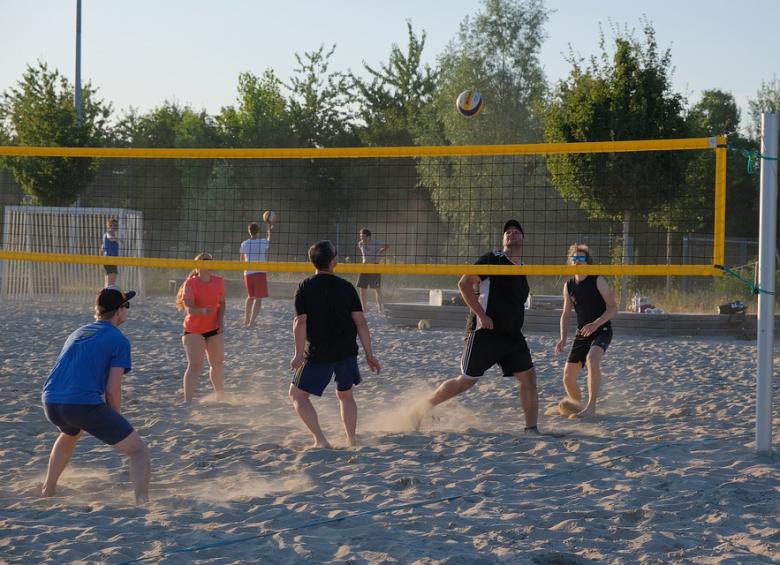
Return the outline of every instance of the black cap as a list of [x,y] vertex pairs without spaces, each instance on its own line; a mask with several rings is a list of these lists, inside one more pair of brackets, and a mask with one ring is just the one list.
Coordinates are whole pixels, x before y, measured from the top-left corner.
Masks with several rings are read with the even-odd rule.
[[136,295],[136,291],[128,291],[124,293],[117,287],[113,285],[100,290],[96,298],[96,305],[101,313],[104,313],[116,310],[125,304]]
[[511,227],[516,227],[524,236],[524,232],[522,228],[520,223],[516,220],[514,219],[510,219],[505,223],[503,228],[503,232],[505,232]]

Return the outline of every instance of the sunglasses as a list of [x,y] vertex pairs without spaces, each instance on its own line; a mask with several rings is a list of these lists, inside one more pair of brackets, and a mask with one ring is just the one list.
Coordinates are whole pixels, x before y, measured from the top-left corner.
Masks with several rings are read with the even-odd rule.
[[579,262],[586,262],[588,256],[580,254],[576,254],[578,255],[572,255],[571,257],[572,261]]
[[128,309],[130,309],[130,304],[131,303],[127,302],[125,303],[120,307],[122,307]]

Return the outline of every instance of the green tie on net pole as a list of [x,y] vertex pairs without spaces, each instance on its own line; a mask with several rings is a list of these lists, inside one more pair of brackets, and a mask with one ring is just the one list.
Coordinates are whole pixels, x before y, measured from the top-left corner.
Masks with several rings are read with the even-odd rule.
[[775,292],[771,292],[761,288],[752,281],[744,277],[737,272],[725,266],[724,265],[714,265],[715,268],[723,270],[725,274],[731,276],[744,283],[751,289],[752,294],[757,295],[760,293],[763,293],[771,295],[775,295]]
[[766,155],[762,155],[758,150],[741,148],[727,143],[725,147],[729,150],[740,153],[747,161],[747,174],[754,174],[756,170],[756,162],[760,159],[777,161],[777,157],[771,157]]

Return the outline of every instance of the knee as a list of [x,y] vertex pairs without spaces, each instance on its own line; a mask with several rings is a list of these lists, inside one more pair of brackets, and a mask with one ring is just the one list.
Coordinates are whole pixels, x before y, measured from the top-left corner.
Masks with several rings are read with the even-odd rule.
[[305,398],[307,394],[296,386],[291,384],[288,394],[289,400],[294,404]]
[[354,401],[354,397],[352,389],[341,391],[337,390],[336,394],[339,401],[343,403],[344,402]]

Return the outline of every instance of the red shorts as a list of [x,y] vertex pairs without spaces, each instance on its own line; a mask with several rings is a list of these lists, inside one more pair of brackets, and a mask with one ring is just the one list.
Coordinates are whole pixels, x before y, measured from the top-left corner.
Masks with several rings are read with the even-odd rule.
[[268,289],[266,273],[261,272],[244,275],[244,282],[247,292],[248,297],[257,298],[264,298],[268,296]]

